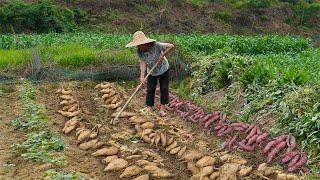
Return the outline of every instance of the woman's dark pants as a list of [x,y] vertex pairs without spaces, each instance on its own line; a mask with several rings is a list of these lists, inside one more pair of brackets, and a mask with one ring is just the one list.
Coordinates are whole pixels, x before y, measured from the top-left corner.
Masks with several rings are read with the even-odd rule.
[[147,93],[146,102],[147,106],[154,106],[155,93],[158,80],[159,80],[160,85],[161,99],[160,101],[162,105],[168,104],[169,102],[169,70],[167,70],[164,74],[157,76],[152,76],[150,75],[147,80]]

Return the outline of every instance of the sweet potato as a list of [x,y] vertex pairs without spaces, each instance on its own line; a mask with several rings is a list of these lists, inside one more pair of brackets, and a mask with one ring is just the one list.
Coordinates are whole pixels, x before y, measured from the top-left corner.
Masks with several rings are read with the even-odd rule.
[[183,146],[185,147],[181,148],[177,155],[180,159],[184,154],[187,148],[187,146]]
[[226,130],[228,127],[228,125],[223,125],[223,126],[220,130],[219,128],[218,134],[220,134],[225,131],[226,131]]
[[133,165],[134,166],[130,166],[126,168],[120,176],[120,178],[126,178],[134,176],[140,173],[140,171],[141,173],[143,169],[137,166]]
[[70,100],[74,98],[70,95],[61,95],[60,98],[64,100]]
[[174,148],[170,150],[170,154],[174,155],[175,154],[176,154],[180,151],[181,147],[177,147],[175,148]]
[[272,146],[276,144],[276,142],[277,141],[273,140],[269,142],[268,142],[266,146],[265,147],[262,152],[265,154],[268,153]]
[[249,146],[256,142],[257,139],[259,135],[257,134],[256,134],[253,136],[249,139],[248,138],[248,143],[247,141],[246,145],[250,145]]
[[102,159],[102,162],[107,165],[108,164],[112,161],[119,158],[118,157],[117,155],[113,155],[111,156],[107,156],[106,158]]
[[239,143],[240,148],[246,151],[253,151],[254,149],[254,147],[253,146],[249,146],[242,142]]
[[97,137],[98,133],[97,132],[93,132],[89,135],[90,139],[91,137],[92,139]]
[[233,127],[234,130],[243,132],[247,129],[245,129],[242,127]]
[[158,132],[155,137],[155,143],[154,141],[155,145],[159,145],[158,144],[160,140],[160,134]]
[[98,141],[93,147],[92,145],[92,149],[97,149],[102,147],[105,143],[104,142]]
[[301,169],[304,173],[310,172],[309,171],[309,170],[306,166],[302,166]]
[[160,140],[163,147],[167,146],[166,145],[166,141],[167,143],[166,139],[166,135],[165,134],[161,132],[160,135]]
[[128,162],[126,160],[119,158],[113,160],[105,167],[104,171],[116,171],[126,168],[128,166]]
[[167,142],[166,145],[171,145],[173,143],[174,139],[174,137],[172,135],[171,137],[167,136],[168,140],[167,138]]
[[106,89],[101,89],[100,92],[104,94],[107,94],[111,92],[112,90],[113,92],[112,88],[104,88]]
[[258,136],[256,141],[257,143],[261,143],[267,139],[268,135],[268,133],[264,133]]
[[143,129],[142,134],[142,136],[148,135],[154,131],[151,129]]
[[[130,112],[122,112],[119,117],[122,118],[129,118],[133,116],[136,116],[137,114],[138,113]],[[111,118],[112,116],[113,118],[117,116],[118,114],[119,113],[115,113],[111,114]]]
[[227,126],[226,130],[221,132],[219,135],[218,133],[218,137],[220,137],[231,132],[232,131],[232,127],[231,126]]
[[146,174],[139,176],[133,179],[134,180],[149,180],[149,174]]
[[178,143],[177,145],[177,141],[175,141],[165,149],[165,152],[167,152],[176,147],[177,147]]
[[79,142],[81,142],[86,139],[89,138],[90,134],[91,134],[91,130],[85,129],[87,130],[84,130],[78,135],[77,140]]
[[148,119],[138,116],[133,116],[129,118],[130,122],[135,124],[139,124],[143,123],[148,122]]
[[199,121],[203,122],[207,121],[211,116],[212,118],[212,114],[208,114],[206,115]]
[[148,150],[144,150],[146,151],[142,151],[141,154],[144,155],[152,157],[156,157],[159,155],[156,153],[152,152]]
[[76,102],[76,100],[72,98],[71,100],[64,100],[60,102],[60,105],[67,106],[72,104]]
[[261,135],[262,133],[262,132],[259,126],[257,126],[256,133],[256,134]]
[[294,136],[292,135],[290,135],[288,146],[288,147],[290,150],[294,150],[296,147],[296,140]]
[[216,158],[209,156],[204,156],[196,162],[196,166],[199,167],[213,166],[216,161]]
[[93,153],[92,152],[92,156],[101,156],[108,155],[106,156],[115,155],[119,152],[119,149],[116,147],[112,146],[111,147],[105,148],[100,149]]
[[80,114],[80,110],[73,112],[68,112],[67,116],[70,117],[74,117]]
[[224,128],[224,124],[220,124],[218,123],[214,128],[214,130],[219,131],[223,126]]
[[187,161],[191,161],[199,159],[203,156],[202,153],[192,150],[190,151],[185,153],[183,157],[182,158],[182,159]]
[[92,139],[94,140],[91,140],[87,142],[85,142],[79,145],[79,148],[82,150],[87,150],[94,146],[98,141],[97,139]]
[[196,163],[191,162],[188,162],[187,165],[187,169],[193,174],[197,174],[201,171],[200,170],[195,164]]
[[275,140],[275,144],[277,144],[283,141],[285,141],[288,135],[284,135],[286,134],[278,136]]
[[145,165],[150,166],[156,166],[157,168],[157,163],[151,162],[147,160],[143,159],[139,159],[141,160],[137,160],[136,163],[137,165],[142,166],[147,166]]
[[142,136],[142,139],[145,141],[143,142],[150,143],[151,141],[151,140],[147,135],[143,135],[145,136]]
[[151,122],[146,122],[142,124],[141,127],[143,129],[152,129],[154,126],[155,125]]
[[285,153],[282,159],[282,162],[285,163],[289,162],[294,156],[299,154],[300,153],[296,151],[293,151]]
[[301,155],[299,154],[298,154],[294,156],[293,157],[288,164],[288,167],[291,167],[296,164],[299,160]]
[[249,133],[255,126],[255,124],[251,124],[247,129],[245,132],[245,133]]
[[214,168],[213,170],[213,166],[208,166],[204,167],[200,169],[200,173],[202,177],[209,175],[213,172]]
[[252,173],[253,168],[251,167],[243,167],[239,172],[239,176],[241,177],[245,177],[249,175],[250,175],[251,171]]
[[278,143],[272,151],[268,154],[267,159],[267,163],[271,163],[271,162],[274,158],[277,153],[286,147],[286,142],[282,142]]
[[137,159],[142,157],[142,155],[131,155],[124,158],[127,160]]
[[156,171],[151,174],[151,176],[159,178],[168,178],[173,176],[171,173],[164,169],[160,169]]
[[292,172],[296,170],[301,167],[307,163],[307,159],[308,159],[306,155],[304,154],[302,154],[302,155],[298,161],[294,164],[292,166],[288,166],[288,171],[291,172]]
[[254,136],[257,132],[257,128],[259,127],[256,126],[253,128],[252,129],[246,138],[247,140]]
[[73,112],[78,109],[78,108],[77,104],[75,104],[69,108],[68,111],[69,112]]
[[220,172],[214,172],[210,175],[210,179],[213,180],[217,179],[220,175]]
[[219,118],[219,116],[217,115],[215,116],[213,116],[206,121],[204,127],[207,128],[214,122],[218,120]]
[[228,148],[231,149],[232,149],[233,144],[234,144],[237,139],[239,135],[240,134],[235,134],[237,135],[234,135],[230,141],[228,143]]

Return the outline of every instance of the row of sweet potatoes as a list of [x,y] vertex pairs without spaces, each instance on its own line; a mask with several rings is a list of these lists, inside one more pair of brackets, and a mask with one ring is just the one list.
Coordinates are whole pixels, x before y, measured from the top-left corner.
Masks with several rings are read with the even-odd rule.
[[[309,170],[306,166],[308,158],[305,153],[296,149],[296,140],[294,136],[290,134],[283,134],[277,137],[271,138],[268,133],[261,130],[258,124],[251,124],[243,122],[231,122],[227,119],[227,115],[222,111],[216,111],[208,113],[201,107],[190,101],[184,101],[178,96],[170,93],[170,99],[169,104],[166,105],[166,109],[171,112],[177,113],[181,118],[194,123],[198,123],[208,132],[215,131],[218,137],[224,137],[227,139],[225,143],[225,148],[233,149],[238,148],[249,152],[254,151],[256,146],[261,147],[263,152],[267,157],[267,163],[271,163],[277,156],[282,156],[282,163],[286,164],[289,172],[294,172],[300,170],[305,172]],[[241,137],[245,137],[242,140]]]

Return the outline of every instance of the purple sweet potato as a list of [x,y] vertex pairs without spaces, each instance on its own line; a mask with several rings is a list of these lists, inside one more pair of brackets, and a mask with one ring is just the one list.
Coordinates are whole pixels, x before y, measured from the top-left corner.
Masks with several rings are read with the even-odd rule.
[[217,120],[218,120],[219,116],[214,116],[216,117],[211,117],[210,119],[206,121],[204,127],[207,128],[214,122]]
[[239,135],[240,134],[235,134],[237,135],[234,135],[228,143],[228,148],[231,149],[232,149],[233,144],[234,144],[237,139]]
[[281,135],[276,138],[275,141],[276,144],[281,143],[279,142],[285,141],[288,135],[284,134],[285,135]]
[[292,135],[290,135],[289,138],[288,143],[288,147],[290,150],[294,150],[296,147],[296,140],[294,136]]
[[223,125],[223,126],[218,132],[218,134],[220,134],[225,131],[228,127],[227,125]]
[[247,129],[245,132],[245,133],[249,133],[255,126],[255,124],[251,124]]
[[256,132],[259,136],[260,134],[261,136],[262,132],[259,126],[257,126]]
[[219,132],[217,136],[220,137],[231,132],[232,128],[229,126],[227,126],[226,130],[221,132],[220,134]]
[[289,162],[295,155],[299,154],[299,152],[295,151],[290,151],[292,152],[288,152],[283,155],[282,162],[285,163]]
[[199,121],[203,122],[207,121],[211,116],[212,118],[212,114],[208,114],[206,115]]
[[239,144],[240,148],[246,151],[253,151],[254,149],[254,147],[253,146],[249,146],[244,143],[245,142],[240,142]]
[[253,128],[252,129],[246,138],[247,140],[254,136],[257,132],[257,128],[259,127],[256,126]]
[[183,104],[183,102],[179,102],[174,106],[177,107],[184,105]]
[[246,130],[242,127],[233,127],[234,130],[238,131],[242,131],[242,132]]
[[299,160],[301,155],[299,154],[296,155],[292,158],[288,164],[288,167],[291,167],[296,164]]
[[268,143],[263,150],[263,154],[264,152],[265,154],[268,153],[272,146],[276,144],[275,140],[273,140],[269,142]]
[[286,147],[286,142],[282,141],[283,142],[278,143],[274,149],[268,154],[267,159],[267,163],[271,163],[271,162],[279,151],[280,151]]
[[248,141],[246,145],[250,145],[249,146],[256,142],[257,139],[259,135],[257,134],[256,134],[249,139],[248,140]]
[[217,124],[214,128],[214,130],[219,131],[223,126],[223,124]]
[[302,155],[298,161],[294,164],[292,166],[288,166],[288,171],[291,172],[292,172],[305,165],[306,164],[308,159],[306,155],[304,154],[302,154]]
[[268,133],[264,133],[260,135],[259,135],[256,141],[257,143],[261,143],[267,139],[268,135]]

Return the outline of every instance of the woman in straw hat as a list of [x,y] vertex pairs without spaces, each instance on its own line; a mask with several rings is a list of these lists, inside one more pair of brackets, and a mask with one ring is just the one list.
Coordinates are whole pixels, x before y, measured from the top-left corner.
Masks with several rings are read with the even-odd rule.
[[161,102],[159,113],[162,117],[166,115],[165,110],[165,105],[169,103],[169,64],[167,59],[165,56],[174,46],[173,44],[167,43],[156,42],[156,40],[148,38],[145,35],[142,31],[138,31],[133,34],[133,41],[126,45],[126,47],[133,47],[137,46],[137,54],[139,58],[140,66],[140,82],[145,84],[144,80],[146,69],[148,73],[157,62],[159,62],[156,68],[152,71],[150,75],[147,79],[147,89],[146,104],[150,112],[151,112],[154,105],[154,101],[157,82],[159,79],[160,86],[161,98],[160,102]]

